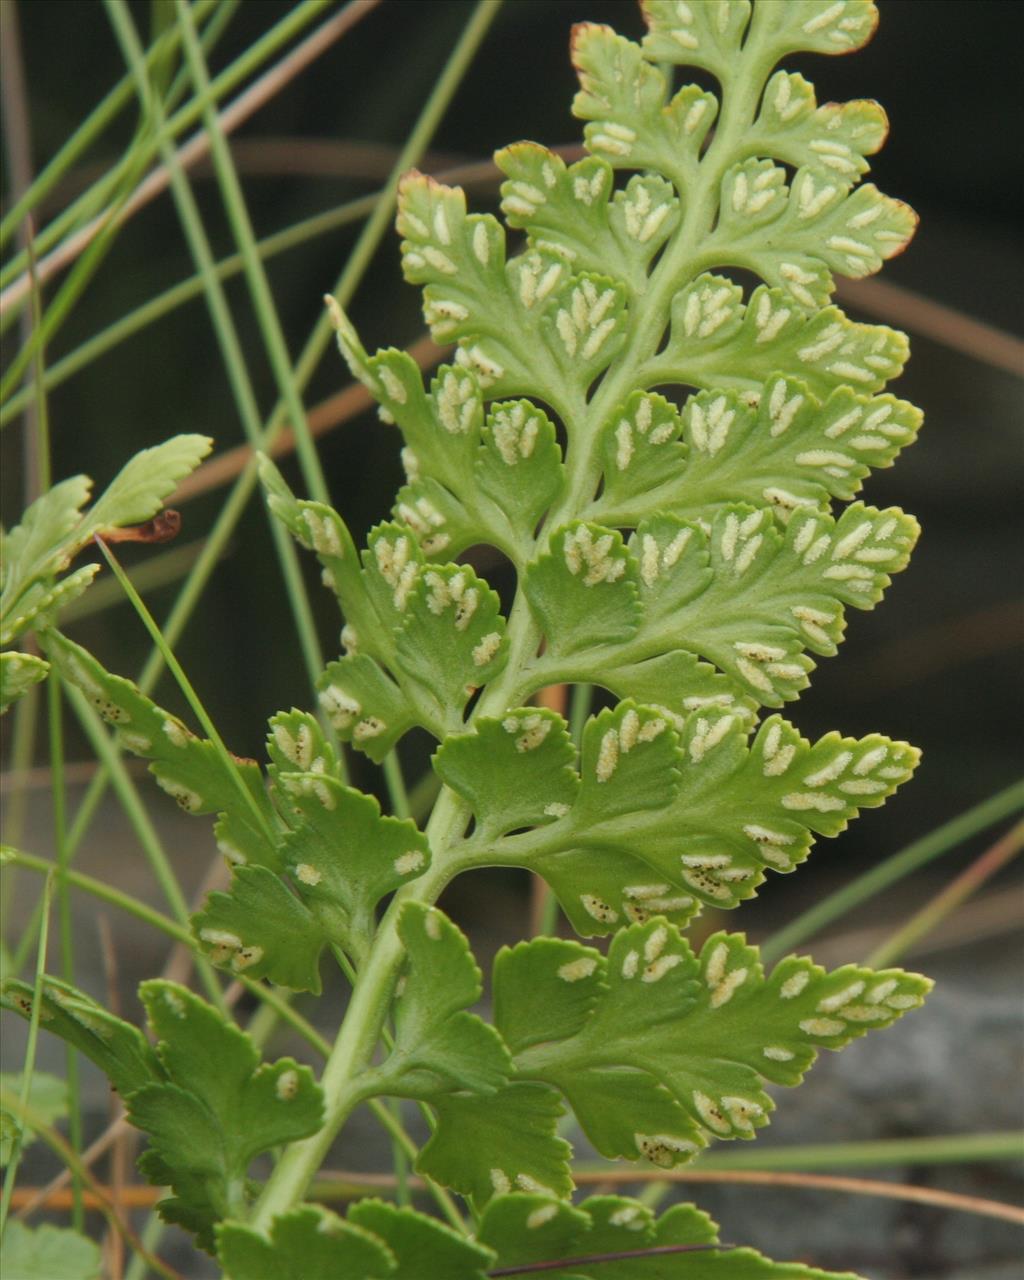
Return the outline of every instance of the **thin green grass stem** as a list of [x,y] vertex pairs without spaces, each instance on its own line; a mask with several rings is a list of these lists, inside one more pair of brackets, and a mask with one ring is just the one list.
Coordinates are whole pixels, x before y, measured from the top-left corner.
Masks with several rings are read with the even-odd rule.
[[[888,1168],[916,1165],[939,1165],[1011,1160],[1018,1161],[1024,1151],[1024,1130],[902,1139],[890,1139],[772,1147],[760,1142],[755,1148],[700,1155],[692,1167],[695,1173],[703,1171],[753,1170],[769,1172],[802,1171],[806,1172],[859,1168]],[[574,1164],[574,1172],[591,1175],[610,1172],[609,1162],[579,1161]]]
[[[188,946],[196,945],[187,928],[178,924],[156,909],[110,884],[82,872],[69,869],[63,874],[69,885],[132,915],[147,925]],[[57,873],[58,869],[52,861],[5,844],[0,851],[0,856],[4,863],[19,866],[41,874]]]
[[440,781],[432,769],[428,769],[413,783],[408,795],[409,815],[419,825],[428,815],[441,789]]
[[[10,969],[11,976],[17,976],[22,973],[27,962],[34,940],[37,935],[43,907],[43,896],[41,892],[32,909],[17,945],[11,954]],[[7,866],[7,876],[11,878],[18,865],[10,862]],[[9,886],[4,893],[10,893]]]
[[[40,1017],[42,1005],[41,998],[43,977],[46,970],[50,913],[54,874],[52,869],[47,875],[43,890],[42,901],[43,907],[38,929],[38,943],[32,1008],[30,1016],[20,1096],[20,1103],[23,1110],[28,1108],[35,1062]],[[23,1123],[19,1121],[9,1162],[5,1173],[2,1194],[0,1198],[0,1239],[5,1228],[22,1152]]]
[[[119,196],[125,175],[130,170],[135,147],[141,142],[138,134],[134,143],[120,157],[115,165],[86,191],[73,206],[46,228],[42,234],[42,248],[46,248],[61,236],[54,234],[59,226],[63,234],[63,221],[68,220],[67,232],[70,237],[89,221],[102,219],[109,200],[115,203],[114,213],[119,212],[121,205]],[[212,49],[237,6],[240,0],[224,0],[203,32],[202,39],[205,48]],[[168,109],[181,98],[187,83],[187,76],[180,71],[167,95]],[[0,332],[4,332],[21,310],[21,302],[0,311]],[[10,277],[16,264],[12,263],[0,271],[0,285]],[[166,61],[174,52],[168,49],[163,55],[157,54],[156,61]],[[203,7],[204,13],[209,7],[209,2],[205,0]],[[0,415],[0,427],[7,419]],[[153,53],[158,41],[146,56]]]
[[[278,1024],[279,1014],[277,1006],[268,1002],[260,1005],[246,1024],[245,1031],[256,1047],[262,1051],[265,1047]],[[290,1002],[290,993],[286,992],[281,995],[281,1000],[286,1003]]]
[[[53,820],[53,840],[58,866],[57,903],[60,940],[60,971],[65,981],[73,982],[75,977],[74,940],[71,900],[66,878],[69,857],[66,822],[66,796],[64,770],[63,720],[61,698],[62,682],[57,672],[51,668],[47,684],[48,721],[51,780],[51,801]],[[69,1140],[74,1151],[79,1154],[82,1149],[82,1124],[78,1052],[70,1045],[66,1045],[66,1077],[68,1089]],[[82,1230],[84,1219],[81,1179],[77,1176],[72,1177],[73,1210],[72,1221],[76,1230]],[[44,892],[43,919],[47,915]]]
[[[329,4],[331,0],[303,0],[285,14],[279,22],[254,42],[236,59],[215,78],[211,86],[210,102],[217,102],[256,70],[282,46],[303,30]],[[38,250],[44,252],[63,239],[82,219],[82,209],[88,207],[91,188],[39,234]],[[199,98],[193,98],[173,114],[169,123],[172,136],[176,137],[200,119],[205,102]],[[5,286],[26,268],[25,254],[19,254],[11,260],[0,274],[0,285]],[[109,175],[99,179],[100,184],[107,180],[114,186],[119,185],[125,171],[125,157],[121,158]],[[155,139],[151,139],[144,151],[144,164],[148,165],[156,153],[157,145]]]
[[555,936],[557,933],[559,906],[557,898],[546,883],[542,882],[543,894],[541,909],[538,919],[536,936],[540,937],[549,936]]
[[40,327],[34,330],[32,338],[14,357],[0,382],[0,401],[6,401],[20,382],[37,349],[50,343],[68,318],[77,302],[92,279],[112,246],[119,231],[117,216],[144,172],[147,161],[143,135],[138,134],[127,152],[128,163],[116,196],[106,213],[103,227],[75,262],[67,278],[47,308]]
[[642,1187],[637,1196],[638,1200],[653,1212],[657,1213],[666,1197],[672,1189],[672,1183],[660,1180],[648,1183]]
[[911,916],[909,920],[888,939],[869,954],[864,963],[871,968],[887,968],[903,956],[915,943],[933,931],[954,911],[972,896],[994,874],[1019,854],[1024,846],[1024,823],[1019,823],[975,860],[938,894]]
[[[44,384],[48,392],[60,385],[104,354],[177,308],[202,295],[206,287],[203,276],[197,273],[152,298],[108,326],[47,368]],[[371,213],[380,197],[380,193],[372,193],[296,223],[257,242],[257,250],[263,261],[364,218]],[[222,282],[241,273],[244,267],[242,255],[236,252],[217,262],[213,269],[217,279]],[[22,411],[31,393],[29,389],[22,389],[0,409],[0,425],[4,425]]]
[[[32,364],[32,381],[29,389],[33,395],[35,437],[33,442],[39,495],[46,493],[52,485],[52,468],[50,424],[45,386],[45,356],[43,344],[39,343],[34,346]],[[26,236],[26,245],[29,258],[32,283],[31,294],[31,331],[33,336],[41,330],[43,315],[42,297],[38,282],[33,232],[29,225]]]
[[[11,793],[4,806],[4,831],[12,843],[20,843],[23,837],[29,791],[18,782],[31,766],[34,759],[41,691],[39,685],[33,685],[14,706],[10,756],[13,785]],[[8,920],[14,897],[14,871],[8,874],[3,891],[0,895],[0,936],[6,943]]]
[[[85,836],[102,801],[107,784],[111,777],[110,766],[102,764],[100,770],[92,780],[78,808],[67,836],[68,862],[72,859]],[[38,925],[38,917],[41,906],[41,898],[36,904],[30,919],[29,933],[23,937],[13,955],[12,971],[19,974],[23,969],[31,942],[31,937]],[[13,824],[9,823],[4,825],[11,845],[20,842],[20,834],[16,840]],[[112,757],[120,760],[121,754],[119,746],[108,738],[107,743]],[[36,692],[35,687],[25,695],[26,700]],[[10,896],[11,889],[9,883],[4,899]],[[13,868],[7,873],[13,875]]]
[[[0,221],[0,249],[8,242],[26,214],[31,212],[41,203],[81,156],[86,152],[116,118],[132,98],[132,85],[126,75],[101,101],[63,144],[30,185]],[[222,13],[229,17],[237,6],[237,0],[218,5],[216,0],[196,0],[194,10],[195,18],[201,22],[213,7],[217,9],[206,30],[214,29],[214,39],[221,31],[226,18],[221,18]],[[181,36],[175,27],[162,34],[146,53],[147,64],[154,63],[167,52],[176,48]]]
[[[108,14],[135,82],[143,110],[152,117],[159,140],[161,156],[169,172],[172,194],[193,260],[201,278],[212,323],[245,435],[255,450],[261,446],[263,433],[260,413],[240,341],[223,288],[217,276],[213,255],[191,187],[171,142],[161,104],[146,77],[145,59],[125,0],[105,0]],[[272,535],[295,620],[311,684],[323,669],[324,662],[295,547],[280,523],[268,513]]]
[[[482,0],[452,53],[407,142],[401,152],[378,205],[360,237],[333,292],[343,303],[354,292],[390,219],[399,178],[405,169],[415,164],[427,147],[499,6],[501,0]],[[235,482],[217,518],[201,554],[173,606],[164,629],[167,642],[173,648],[183,632],[258,481],[256,464],[252,461]],[[326,317],[320,317],[296,364],[296,378],[301,389],[313,372],[331,336],[331,326]],[[76,842],[84,835],[106,787],[107,776],[104,770],[91,782],[71,830]],[[155,686],[165,663],[160,646],[156,647],[146,662],[136,683],[147,695]],[[277,405],[264,433],[264,449],[270,445],[284,425],[283,406]]]
[[[140,1233],[140,1239],[144,1249],[151,1253],[155,1253],[168,1227],[155,1212],[150,1212]],[[149,1275],[149,1268],[144,1256],[137,1251],[132,1257],[124,1273],[124,1280],[146,1280]]]
[[939,827],[827,897],[763,942],[760,947],[762,960],[774,962],[854,908],[981,831],[1024,809],[1024,781],[1014,784]]
[[[114,790],[172,914],[179,924],[187,930],[189,919],[188,905],[164,848],[121,756],[98,716],[79,689],[67,685],[66,694],[99,760],[108,769]],[[212,967],[199,952],[196,963],[200,978],[211,1000],[222,1012],[224,1008],[222,988]]]
[[[59,870],[57,892],[62,976],[69,981],[73,980],[75,972],[73,925],[70,894],[63,876],[68,864],[64,739],[61,695],[62,683],[58,673],[51,669],[47,683],[48,738],[51,779],[51,804],[53,824],[53,842]],[[52,482],[52,468],[48,406],[43,386],[44,356],[45,352],[41,294],[35,268],[36,264],[33,240],[30,230],[27,241],[32,281],[31,298],[32,324],[29,344],[37,389],[35,393],[35,455],[40,491],[46,493]],[[82,1146],[82,1120],[78,1053],[70,1044],[65,1046],[69,1136],[74,1152],[80,1153]],[[81,1179],[75,1175],[72,1179],[72,1221],[76,1230],[81,1230],[85,1222]],[[42,896],[40,930],[48,928],[49,900],[47,885]],[[37,970],[37,996],[39,975]]]
[[0,1102],[5,1110],[10,1110],[40,1138],[68,1168],[72,1175],[89,1184],[97,1200],[97,1207],[112,1230],[116,1232],[128,1246],[143,1256],[146,1266],[168,1280],[182,1280],[181,1276],[146,1249],[139,1237],[121,1220],[103,1189],[94,1179],[78,1153],[71,1148],[58,1131],[30,1106],[23,1106],[20,1100],[0,1086]]
[[[26,415],[26,427],[34,425],[34,432],[25,432],[25,454],[34,458],[34,465],[27,468],[28,472],[35,471],[39,487],[39,494],[46,493],[52,482],[52,470],[48,406],[45,388],[45,368],[44,349],[40,346],[36,350],[33,362],[34,377],[32,386],[29,390],[35,408],[33,425]],[[12,758],[16,775],[30,767],[34,757],[40,689],[34,685],[21,699],[15,709]],[[17,785],[4,818],[13,841],[20,841],[26,812],[26,791]],[[34,238],[29,226],[26,237],[32,279],[31,302],[33,328],[38,328],[41,320],[41,297],[35,270]],[[10,875],[4,894],[0,894],[0,939],[6,940],[7,914],[14,895],[13,875]],[[33,930],[39,920],[33,915]]]
[[[179,581],[187,574],[196,561],[202,549],[203,541],[197,540],[153,556],[132,567],[129,577],[139,592],[148,592]],[[115,606],[126,603],[119,584],[107,577],[93,583],[89,590],[62,609],[60,617],[62,627],[67,627],[81,619],[95,615]]]
[[159,651],[207,736],[213,744],[223,766],[231,778],[236,789],[266,837],[273,843],[276,835],[268,825],[266,817],[257,804],[254,797],[239,774],[237,766],[200,699],[157,624],[116,558],[102,539],[97,538],[96,542]]
[[322,1057],[329,1051],[330,1045],[302,1015],[290,1004],[290,993],[281,991],[269,985],[245,978],[239,978],[249,990],[262,1001],[260,1009],[245,1029],[257,1048],[261,1050],[265,1047],[271,1026],[269,1017],[260,1024],[260,1014],[266,1011],[275,1015],[273,1025],[280,1021],[286,1021]]
[[392,814],[399,818],[409,818],[412,812],[400,761],[397,751],[393,749],[384,759],[382,768],[390,802]]
[[854,1142],[762,1147],[700,1156],[693,1166],[695,1170],[729,1169],[802,1170],[808,1171],[833,1168],[877,1167],[924,1164],[947,1164],[1010,1159],[1019,1160],[1024,1149],[1024,1132],[1005,1132]]
[[[407,1208],[411,1203],[411,1195],[409,1185],[410,1164],[408,1155],[395,1134],[391,1134],[392,1144],[392,1163],[396,1181],[396,1202],[400,1207]],[[399,1098],[390,1098],[384,1106],[385,1111],[399,1126],[401,1121],[401,1103]]]
[[203,120],[210,142],[212,158],[224,206],[236,245],[243,258],[249,293],[281,399],[290,418],[304,479],[311,496],[318,501],[329,502],[329,494],[307,421],[304,407],[278,314],[259,253],[251,219],[217,111],[209,102],[210,77],[189,6],[184,0],[176,0],[176,13],[183,40],[183,47],[196,93],[205,99]]

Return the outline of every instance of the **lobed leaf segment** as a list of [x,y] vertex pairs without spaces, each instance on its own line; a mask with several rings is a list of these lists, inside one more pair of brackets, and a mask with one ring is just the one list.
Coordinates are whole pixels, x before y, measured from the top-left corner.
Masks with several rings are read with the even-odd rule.
[[[883,390],[908,357],[903,334],[850,320],[830,301],[836,275],[866,276],[907,244],[915,215],[861,180],[888,127],[877,103],[817,104],[811,84],[776,64],[797,52],[846,53],[869,39],[878,15],[869,0],[643,0],[648,33],[639,44],[592,23],[573,31],[587,157],[572,165],[532,142],[500,151],[503,219],[468,212],[463,193],[414,172],[400,186],[398,223],[406,279],[421,287],[432,336],[455,351],[428,384],[402,351],[367,352],[341,308],[328,299],[343,356],[402,435],[407,482],[361,554],[336,510],[295,496],[269,460],[260,469],[271,510],[318,559],[344,616],[343,653],[319,679],[320,712],[341,740],[380,763],[414,727],[433,735],[442,794],[424,832],[346,784],[330,738],[313,715],[295,709],[271,719],[267,766],[226,758],[63,635],[47,630],[44,649],[186,811],[217,814],[215,836],[234,869],[230,892],[212,894],[193,922],[197,943],[217,966],[318,993],[323,949],[346,952],[359,977],[320,1087],[292,1063],[260,1068],[246,1039],[188,993],[163,983],[143,987],[159,1047],[57,983],[45,986],[43,1022],[101,1061],[153,1142],[144,1169],[174,1187],[164,1215],[191,1226],[233,1276],[421,1276],[473,1277],[563,1259],[566,1278],[632,1276],[635,1260],[593,1262],[593,1255],[676,1245],[704,1251],[651,1254],[650,1276],[823,1276],[722,1248],[704,1215],[680,1205],[656,1221],[640,1203],[607,1196],[572,1207],[571,1148],[555,1131],[566,1103],[599,1152],[669,1167],[693,1158],[711,1139],[753,1138],[774,1106],[767,1085],[796,1085],[816,1057],[919,1006],[931,984],[917,975],[847,966],[832,973],[792,956],[767,975],[743,935],[717,932],[695,953],[679,930],[703,907],[734,908],[772,872],[793,872],[819,836],[834,836],[910,778],[919,753],[883,736],[805,738],[775,710],[800,696],[818,659],[835,654],[851,609],[872,609],[907,561],[919,531],[912,517],[855,500],[863,482],[915,438],[921,413]],[[421,1099],[436,1121],[418,1168],[473,1201],[480,1225],[470,1240],[411,1210],[363,1200],[344,1218],[298,1203],[353,1105],[384,1095]],[[490,864],[527,867],[546,879],[578,935],[612,935],[605,950],[547,937],[502,950],[493,966],[493,1021],[475,1015],[483,980],[462,934],[433,904],[454,874]],[[574,739],[565,720],[531,700],[554,683],[596,685],[612,696]],[[471,547],[491,548],[517,575],[509,615],[483,575],[459,557]],[[288,1144],[252,1210],[248,1162],[274,1143]],[[709,71],[719,90],[671,83],[674,65]],[[394,1032],[383,1058],[373,1054],[389,1018]]]
[[100,568],[98,564],[86,565],[59,579],[73,559],[94,537],[108,535],[118,529],[148,521],[157,514],[177,483],[194,469],[211,448],[212,440],[198,435],[182,435],[136,454],[123,468],[100,497],[86,512],[81,511],[92,490],[92,480],[81,474],[58,483],[29,506],[18,525],[8,533],[0,531],[0,644],[6,651],[0,654],[0,714],[49,674],[46,662],[34,654],[6,648],[28,630],[53,624],[60,609],[84,593]]

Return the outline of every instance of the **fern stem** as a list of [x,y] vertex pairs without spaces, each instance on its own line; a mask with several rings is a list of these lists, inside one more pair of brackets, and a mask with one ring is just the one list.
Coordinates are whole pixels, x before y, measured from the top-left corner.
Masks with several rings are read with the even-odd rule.
[[394,982],[405,954],[396,927],[401,906],[408,901],[432,902],[437,899],[449,876],[435,868],[395,896],[378,929],[368,960],[355,986],[337,1039],[320,1080],[325,1099],[324,1126],[313,1136],[287,1146],[252,1213],[251,1226],[266,1231],[275,1217],[286,1211],[302,1197],[327,1154],[340,1127],[362,1097],[359,1076],[374,1051],[386,1019]]
[[[426,829],[434,857],[432,870],[397,894],[382,920],[321,1081],[326,1100],[326,1120],[321,1132],[286,1149],[253,1212],[251,1225],[262,1230],[303,1195],[351,1108],[360,1100],[358,1075],[378,1042],[403,953],[396,929],[398,914],[406,901],[433,903],[454,871],[456,860],[449,851],[464,833],[468,819],[467,805],[443,788]],[[753,117],[763,79],[743,68],[737,73],[743,88],[736,96],[728,93],[720,127],[701,172],[702,181],[674,242],[656,268],[640,322],[627,347],[632,356],[607,375],[591,402],[571,405],[566,424],[572,441],[565,494],[538,537],[540,551],[555,528],[584,509],[597,488],[596,426],[634,384],[640,365],[658,348],[669,303],[701,238],[710,227],[723,161],[711,160],[719,154],[727,158],[736,138]],[[469,723],[518,705],[523,693],[524,673],[540,647],[540,628],[520,588],[508,617],[508,661],[500,678],[484,690]],[[761,56],[755,28],[744,50],[744,62]]]

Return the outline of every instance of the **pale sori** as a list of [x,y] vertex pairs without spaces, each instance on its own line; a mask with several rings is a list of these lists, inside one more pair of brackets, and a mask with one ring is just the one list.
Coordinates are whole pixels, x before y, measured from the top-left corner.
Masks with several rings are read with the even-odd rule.
[[[271,510],[319,560],[344,617],[343,654],[322,673],[318,713],[293,710],[271,719],[266,771],[199,737],[50,626],[40,636],[47,659],[80,688],[186,811],[217,814],[216,841],[234,866],[230,892],[212,894],[193,922],[195,942],[220,969],[294,991],[320,992],[320,966],[340,962],[354,978],[353,994],[321,1076],[289,1059],[263,1065],[245,1034],[187,989],[159,980],[141,987],[154,1040],[57,980],[44,982],[40,1020],[105,1068],[149,1142],[141,1168],[170,1192],[160,1211],[195,1234],[233,1280],[445,1277],[543,1274],[601,1280],[643,1277],[820,1277],[826,1273],[716,1244],[715,1226],[695,1207],[677,1204],[657,1219],[641,1202],[611,1195],[573,1202],[572,1150],[557,1129],[566,1108],[600,1155],[674,1167],[717,1140],[754,1137],[774,1105],[766,1086],[796,1085],[817,1057],[920,1006],[930,982],[898,970],[824,969],[792,956],[767,973],[741,933],[715,932],[695,954],[684,930],[702,908],[734,908],[770,874],[795,871],[819,836],[837,836],[862,807],[880,805],[915,769],[917,751],[881,736],[808,740],[776,709],[800,696],[818,659],[835,654],[849,610],[874,607],[918,536],[913,518],[853,501],[864,479],[914,439],[920,411],[883,391],[908,356],[902,334],[849,320],[830,300],[836,276],[864,277],[905,246],[916,225],[912,211],[861,180],[888,127],[875,102],[818,105],[810,82],[784,68],[792,53],[846,54],[868,41],[878,17],[872,0],[644,0],[647,35],[638,44],[603,26],[581,25],[571,35],[587,155],[575,164],[532,142],[499,151],[504,219],[467,212],[463,193],[415,172],[402,183],[397,224],[406,279],[421,287],[433,338],[455,349],[427,386],[412,357],[393,348],[369,356],[341,309],[330,303],[343,356],[402,438],[407,483],[361,553],[335,510],[294,496],[269,461],[261,472]],[[424,1104],[432,1132],[415,1161],[450,1220],[378,1200],[357,1201],[344,1216],[301,1202],[355,1106],[397,1096]],[[579,940],[540,936],[499,952],[490,979],[493,1022],[470,1013],[483,984],[465,938],[434,904],[456,874],[491,865],[523,867],[546,880]],[[440,793],[423,831],[348,785],[340,740],[380,763],[414,727],[433,735]],[[152,501],[117,518],[145,518],[206,443],[192,436],[148,458]],[[578,733],[535,696],[552,685],[592,686],[607,695]],[[494,590],[459,556],[483,544],[512,564],[518,585],[506,617]],[[248,1179],[250,1163],[272,1148],[277,1157],[263,1185]],[[12,983],[6,1000],[30,1012],[32,986]],[[686,83],[686,67],[711,74],[715,93]],[[58,535],[71,538],[83,493]]]

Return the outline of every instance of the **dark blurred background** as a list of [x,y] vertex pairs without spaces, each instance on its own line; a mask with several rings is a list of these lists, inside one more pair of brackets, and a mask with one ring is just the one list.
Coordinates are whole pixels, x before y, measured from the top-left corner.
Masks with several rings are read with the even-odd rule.
[[[918,209],[922,226],[907,252],[886,266],[882,279],[942,306],[924,310],[908,371],[891,390],[925,408],[921,441],[865,489],[869,502],[901,505],[919,517],[925,531],[913,561],[874,614],[852,613],[839,659],[823,661],[807,694],[787,712],[809,737],[837,727],[853,735],[879,730],[921,745],[925,756],[916,780],[882,810],[867,813],[836,842],[825,842],[795,878],[774,877],[738,922],[754,936],[785,920],[845,880],[1013,781],[1021,772],[1022,681],[1021,382],[1006,366],[1021,351],[1004,340],[1022,328],[1020,51],[1024,8],[1012,0],[885,0],[877,38],[855,57],[789,59],[816,84],[819,101],[875,96],[891,117],[890,142],[873,162],[871,180]],[[378,188],[472,10],[467,0],[384,0],[383,4],[232,136],[258,236]],[[226,450],[244,438],[201,297],[116,349],[54,392],[50,405],[56,478],[84,469],[102,486],[133,451],[184,430],[208,433]],[[267,717],[281,707],[310,705],[308,685],[263,512],[254,500],[177,650],[232,749],[259,755]],[[633,0],[506,0],[421,167],[437,172],[524,136],[551,144],[577,143],[581,130],[568,111],[575,84],[567,53],[569,26],[579,20],[606,22],[637,38],[644,28]],[[123,70],[101,5],[36,0],[17,4],[30,97],[33,162],[40,168]],[[51,362],[125,312],[193,271],[171,200],[166,194],[132,219],[47,356]],[[367,413],[324,435],[320,450],[336,504],[359,539],[386,513],[400,476],[397,437]],[[291,350],[297,354],[359,231],[354,226],[273,259],[268,271]],[[387,236],[350,309],[368,345],[408,345],[424,331],[417,293],[400,280],[397,237]],[[455,887],[449,906],[468,929],[501,920],[482,952],[523,931],[529,893],[526,876],[506,872]],[[984,834],[846,923],[852,951],[876,926],[896,923],[985,847]],[[121,604],[71,629],[112,670],[133,675],[149,649],[132,608]],[[952,940],[919,966],[930,972],[978,963],[984,984],[1009,955],[1004,924],[984,924],[973,952]],[[291,8],[274,0],[241,4],[211,62],[220,69]],[[275,387],[241,277],[227,286],[264,413],[273,406]],[[136,124],[129,109],[51,202],[42,221],[115,158]],[[218,256],[235,250],[214,182],[204,166],[193,181]],[[4,524],[13,524],[22,506],[19,426],[4,433]],[[907,298],[862,294],[844,303],[852,315],[899,326]],[[185,505],[182,542],[203,537],[220,507],[223,489]],[[305,404],[312,407],[347,384],[347,374],[331,349],[310,385]],[[322,642],[329,656],[337,653],[337,611],[306,564]],[[167,616],[177,588],[174,584],[148,594],[156,617]],[[192,827],[186,856],[201,870],[211,849]],[[1003,895],[1001,921],[1016,884],[1011,870],[990,887]],[[495,208],[495,183],[470,197],[477,208]],[[154,552],[127,546],[122,559],[136,565]],[[177,692],[164,680],[158,696],[177,708]],[[132,12],[145,31],[150,7],[138,2]],[[89,755],[72,734],[72,758]],[[288,460],[284,471],[298,487],[298,469]]]

